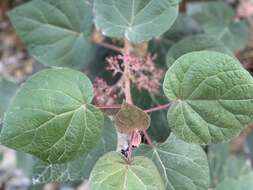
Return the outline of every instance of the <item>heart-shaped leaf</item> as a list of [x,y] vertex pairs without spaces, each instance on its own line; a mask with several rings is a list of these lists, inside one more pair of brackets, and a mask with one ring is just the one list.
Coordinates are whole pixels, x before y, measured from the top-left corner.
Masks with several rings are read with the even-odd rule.
[[129,103],[124,103],[118,113],[116,114],[115,119],[115,124],[119,132],[124,133],[131,133],[135,131],[136,130],[147,130],[150,125],[150,119],[149,115],[139,108],[137,106],[128,104]]
[[78,66],[87,63],[92,58],[94,49],[93,45],[88,40],[93,25],[92,8],[90,4],[83,0],[33,0],[13,10],[9,14],[10,18],[18,34],[27,46],[30,53],[40,62],[46,65],[53,66]]
[[178,59],[167,72],[163,86],[166,96],[174,103],[168,111],[168,123],[175,135],[188,142],[200,143],[201,144],[215,143],[230,139],[239,133],[245,126],[253,121],[253,80],[251,76],[247,71],[243,69],[239,62],[235,59],[227,55],[219,53],[207,51],[202,51],[185,54]]
[[24,84],[18,92],[13,102],[8,110],[4,119],[4,126],[0,137],[1,143],[11,148],[35,155],[44,161],[54,163],[60,163],[75,159],[79,156],[86,153],[97,144],[101,134],[103,123],[103,114],[90,103],[93,97],[92,89],[92,85],[89,79],[83,74],[77,71],[66,69],[53,69],[42,71],[35,75]]
[[159,36],[171,27],[177,17],[178,13],[178,6],[179,0],[144,0],[146,1],[140,0],[95,0],[94,4],[95,18],[95,23],[97,28],[102,30],[105,35],[112,37],[125,37],[132,42],[137,43],[150,40],[154,37]]
[[200,35],[195,35],[184,38],[180,41],[172,46],[169,50],[167,54],[167,66],[170,67],[174,62],[177,59],[183,55],[190,52],[207,50],[219,52],[233,56],[233,53],[221,42],[214,37],[209,35],[203,34],[198,34]]
[[122,190],[120,189],[129,190],[137,189],[143,190],[141,189],[150,190],[165,190],[163,182],[161,177],[156,167],[152,161],[147,158],[139,156],[140,157],[134,157],[130,164],[124,156],[119,153],[115,152],[110,152],[99,159],[91,173],[90,180],[90,186],[91,190]]
[[233,9],[228,5],[225,2],[219,1],[217,2],[204,2],[193,4],[191,9],[196,11],[189,11],[194,13],[190,14],[196,19],[204,31],[206,33],[212,35],[217,39],[222,41],[229,49],[234,50],[243,49],[246,45],[248,41],[250,33],[247,25],[245,21],[234,21],[235,14]]
[[186,143],[176,138],[172,133],[169,138],[165,142],[161,144],[153,144],[155,146],[143,145],[138,149],[136,150],[135,155],[142,155],[147,157],[151,159],[156,165],[165,183],[166,189],[169,190],[173,189],[174,190],[207,190],[209,183],[209,172],[208,163],[206,155],[200,146]]
[[117,144],[117,137],[115,129],[108,117],[105,121],[105,128],[104,126],[102,137],[99,143],[87,154],[83,156],[76,160],[67,163],[59,164],[50,164],[43,162],[39,160],[34,164],[33,181],[34,184],[41,183],[59,182],[76,181],[80,180],[83,178],[89,178],[90,173],[97,160],[106,153],[110,151],[116,150]]

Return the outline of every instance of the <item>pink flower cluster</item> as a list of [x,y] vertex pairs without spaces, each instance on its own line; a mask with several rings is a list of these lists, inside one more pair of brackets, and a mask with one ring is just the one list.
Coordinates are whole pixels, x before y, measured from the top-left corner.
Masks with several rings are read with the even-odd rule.
[[132,84],[135,84],[138,90],[147,90],[150,94],[155,94],[159,93],[160,85],[160,80],[162,79],[164,72],[160,69],[156,67],[155,62],[156,56],[152,56],[149,54],[144,57],[140,57],[127,51],[120,55],[107,58],[106,61],[107,65],[106,70],[111,72],[113,76],[120,75],[121,77],[115,85],[109,86],[104,80],[100,78],[96,78],[94,82],[95,103],[99,105],[111,105],[116,103],[120,99],[124,97],[124,90],[125,86],[124,81],[125,75],[124,77],[126,67],[124,65],[128,64],[129,73]]
[[104,79],[97,77],[94,82],[93,84],[94,90],[94,101],[96,105],[104,106],[108,106],[116,104],[117,100],[122,96],[122,92],[117,94],[117,91],[120,92],[120,88],[115,85],[111,86],[108,85]]
[[237,14],[236,19],[244,18],[248,18],[252,16],[253,16],[253,1],[251,0],[240,0],[239,3],[237,10]]

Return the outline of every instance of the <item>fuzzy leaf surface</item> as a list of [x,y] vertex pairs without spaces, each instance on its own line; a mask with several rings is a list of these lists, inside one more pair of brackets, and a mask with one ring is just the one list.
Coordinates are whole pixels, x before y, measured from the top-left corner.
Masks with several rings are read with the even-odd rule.
[[124,103],[118,113],[116,114],[115,119],[115,123],[117,128],[119,132],[124,133],[130,133],[136,130],[145,130],[149,128],[150,124],[150,116],[142,110],[136,106],[125,103]]
[[81,180],[84,178],[88,178],[91,171],[97,160],[104,154],[111,151],[115,150],[117,145],[117,137],[116,132],[113,125],[111,121],[107,118],[105,121],[105,125],[101,139],[99,143],[87,154],[82,156],[78,159],[67,163],[59,164],[50,164],[37,160],[34,166],[34,172],[33,183],[42,183],[59,182],[76,181]]
[[131,190],[135,189],[156,190],[165,190],[164,184],[160,175],[156,167],[152,161],[145,157],[138,156],[133,158],[130,164],[124,156],[119,153],[115,152],[110,152],[99,159],[92,171],[89,181],[90,181],[90,186],[91,190]]
[[91,82],[83,73],[68,69],[51,69],[44,70],[36,74],[23,85],[22,85],[15,98],[8,110],[4,118],[4,125],[0,139],[2,144],[17,150],[32,154],[44,161],[52,163],[60,163],[72,160],[88,152],[96,145],[100,138],[103,124],[103,115],[100,110],[90,104],[93,97],[92,86]]
[[172,133],[169,138],[163,143],[157,143],[152,147],[147,145],[143,145],[138,149],[136,150],[135,155],[142,155],[147,157],[151,159],[156,165],[164,181],[167,190],[182,190],[180,189],[189,190],[206,190],[209,185],[209,171],[207,158],[202,148],[198,145],[189,144],[179,139]]
[[251,76],[240,64],[236,59],[224,54],[208,51],[201,51],[186,54],[175,61],[166,74],[163,86],[166,96],[174,103],[169,110],[167,116],[169,125],[176,136],[188,142],[203,144],[215,143],[228,140],[235,136],[245,127],[253,121],[253,80]]
[[40,62],[49,66],[74,66],[87,63],[92,56],[94,49],[93,45],[88,40],[93,24],[92,8],[90,4],[84,0],[71,0],[73,1],[65,0],[33,0],[11,11],[9,15],[12,23],[16,29],[17,33],[27,46],[30,53]]
[[172,46],[169,50],[167,54],[166,63],[167,61],[167,66],[170,67],[175,61],[176,60],[183,55],[190,52],[207,50],[214,51],[226,54],[233,56],[233,53],[221,42],[214,37],[210,35],[200,34],[196,35],[195,35],[184,38],[180,41]]
[[121,0],[95,0],[94,4],[95,18],[95,23],[97,28],[101,30],[106,35],[112,37],[126,37],[130,41],[134,43],[138,43],[149,40],[160,35],[170,28],[176,19],[178,15],[178,8],[179,0],[144,0],[127,0],[129,1]]

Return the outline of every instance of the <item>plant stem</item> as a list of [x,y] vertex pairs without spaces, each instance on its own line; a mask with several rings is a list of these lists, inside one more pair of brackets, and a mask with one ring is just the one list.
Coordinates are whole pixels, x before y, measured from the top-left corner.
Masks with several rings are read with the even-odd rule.
[[[129,64],[128,62],[124,62],[124,71],[123,75],[124,79],[124,91],[126,102],[126,103],[130,104],[134,104],[133,103],[131,92],[131,82],[130,75]],[[128,159],[129,163],[131,161],[132,153],[132,144],[134,133],[133,131],[131,134],[131,136],[130,141],[128,147]],[[126,39],[125,42],[125,50],[123,51],[129,51],[130,45],[130,44]]]
[[181,13],[186,13],[187,11],[187,0],[182,0],[180,4],[180,9],[179,9]]
[[[144,110],[144,112],[149,113],[150,113],[163,110],[169,108],[171,106],[172,102],[162,105],[160,105],[156,107]],[[121,105],[115,105],[105,106],[107,105],[101,106],[97,105],[96,107],[100,109],[106,110],[107,109],[120,109],[121,107]],[[131,100],[130,102],[132,102],[132,98],[129,93],[127,98],[125,99]],[[128,94],[129,92],[128,90]],[[128,102],[130,101],[126,101]]]
[[128,148],[128,152],[127,156],[129,157],[127,157],[129,162],[131,161],[132,153],[132,144],[134,133],[134,131],[131,135],[131,136]]
[[162,105],[160,105],[156,107],[145,110],[143,110],[147,113],[150,113],[163,110],[169,108],[171,106],[172,102]]
[[114,45],[104,42],[98,42],[100,43],[95,43],[98,45],[112,50],[122,53],[123,52],[123,48],[120,48]]
[[124,63],[124,73],[123,75],[125,84],[124,89],[125,99],[126,97],[126,102],[130,104],[133,104],[133,102],[131,94],[131,83],[130,76],[129,67],[129,63]]
[[121,105],[112,105],[108,106],[104,105],[106,106],[101,106],[97,105],[96,107],[100,109],[120,109],[121,107]]
[[147,142],[149,145],[153,145],[152,141],[146,130],[143,131],[144,136],[147,141]]

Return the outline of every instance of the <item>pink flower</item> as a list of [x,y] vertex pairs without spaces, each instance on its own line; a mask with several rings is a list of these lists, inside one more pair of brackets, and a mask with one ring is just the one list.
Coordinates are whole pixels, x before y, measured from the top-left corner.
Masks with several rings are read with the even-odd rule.
[[132,136],[132,140],[131,143],[132,141],[132,146],[139,147],[141,143],[142,139],[142,137],[139,131],[137,130],[133,132]]
[[239,7],[238,5],[237,12],[237,16],[238,20],[240,18],[248,18],[252,16],[253,14],[253,1],[251,0],[240,0]]
[[121,55],[113,56],[106,58],[107,65],[106,70],[111,72],[113,76],[117,75],[121,75],[121,77],[115,84],[110,86],[102,79],[98,78],[94,81],[94,85],[95,103],[98,105],[111,105],[123,98],[125,85],[124,76],[125,64],[128,64],[129,66],[130,79],[132,83],[136,85],[138,90],[147,90],[150,94],[155,94],[159,93],[160,87],[160,81],[164,75],[163,70],[156,67],[155,62],[156,56],[152,56],[148,54],[144,57],[140,57],[127,51]]

